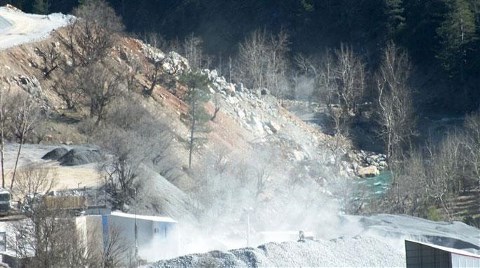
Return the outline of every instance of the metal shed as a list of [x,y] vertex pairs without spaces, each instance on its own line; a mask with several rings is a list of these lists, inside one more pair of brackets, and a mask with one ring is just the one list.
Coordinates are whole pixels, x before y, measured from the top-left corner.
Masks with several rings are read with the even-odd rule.
[[100,215],[87,215],[76,218],[77,229],[82,233],[85,241],[90,241],[90,244],[102,245],[106,247],[112,230],[116,230],[121,236],[122,242],[126,244],[130,250],[130,257],[137,254],[140,259],[151,262],[166,258],[174,257],[178,254],[179,240],[176,221],[168,217],[138,215],[119,212],[111,212],[105,211]]
[[406,264],[407,268],[417,268],[436,267],[440,268],[471,267],[480,267],[480,256],[467,251],[451,248],[430,244],[415,241],[405,240],[406,260]]

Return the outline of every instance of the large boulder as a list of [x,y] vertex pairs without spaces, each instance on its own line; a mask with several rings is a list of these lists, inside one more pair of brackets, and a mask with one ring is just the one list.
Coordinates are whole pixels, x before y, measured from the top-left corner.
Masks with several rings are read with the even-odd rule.
[[74,166],[81,165],[98,162],[102,161],[103,158],[99,150],[93,149],[87,149],[81,148],[83,149],[73,149],[60,158],[58,160],[62,166]]
[[372,165],[373,166],[362,167],[357,170],[358,177],[359,176],[363,178],[368,177],[372,177],[376,176],[380,174],[380,172],[377,167]]
[[50,151],[41,158],[44,160],[57,160],[64,156],[64,155],[68,153],[69,150],[68,149],[63,147],[58,147],[60,148],[56,148]]

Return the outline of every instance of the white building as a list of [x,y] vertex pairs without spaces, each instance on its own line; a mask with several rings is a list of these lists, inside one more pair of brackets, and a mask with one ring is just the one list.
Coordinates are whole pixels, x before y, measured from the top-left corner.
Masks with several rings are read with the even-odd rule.
[[[127,249],[125,262],[130,263],[135,260],[135,255],[137,254],[138,259],[150,262],[177,256],[179,244],[177,222],[171,218],[167,217],[138,215],[119,212],[113,212],[100,215],[88,215],[77,217],[76,220],[77,229],[83,235],[84,241],[88,241],[86,245],[91,245],[102,246],[105,251],[112,239],[120,240],[122,244],[126,245]],[[113,238],[111,236],[119,236]]]
[[406,268],[421,268],[425,267],[446,268],[480,267],[480,255],[478,255],[462,250],[414,241],[405,240],[406,258]]

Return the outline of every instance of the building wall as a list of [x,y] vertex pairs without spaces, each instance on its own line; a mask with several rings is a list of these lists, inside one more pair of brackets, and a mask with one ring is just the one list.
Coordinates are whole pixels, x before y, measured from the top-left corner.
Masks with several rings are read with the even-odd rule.
[[[154,261],[167,258],[175,257],[178,252],[178,234],[176,228],[176,224],[171,222],[158,222],[149,220],[137,219],[137,223],[138,237],[137,241],[139,258],[145,260],[150,261]],[[122,239],[128,248],[127,258],[126,263],[134,256],[136,246],[135,241],[135,219],[107,214],[108,215],[90,215],[77,218],[77,228],[84,238],[84,241],[88,241],[89,246],[95,245],[100,247],[104,247],[108,240],[109,233],[114,229],[119,231]]]
[[480,258],[476,258],[468,256],[452,253],[451,255],[452,263],[452,267],[456,268],[457,267],[480,267]]
[[406,255],[406,264],[407,268],[430,268],[428,267],[437,268],[451,268],[451,264],[450,253],[425,245],[409,241],[405,241]]
[[457,250],[443,247],[433,246],[435,245],[430,246],[426,244],[419,243],[412,241],[405,241],[406,255],[406,260],[407,268],[434,267],[462,268],[473,267],[480,267],[480,257],[475,255],[470,256],[468,253],[462,254]]

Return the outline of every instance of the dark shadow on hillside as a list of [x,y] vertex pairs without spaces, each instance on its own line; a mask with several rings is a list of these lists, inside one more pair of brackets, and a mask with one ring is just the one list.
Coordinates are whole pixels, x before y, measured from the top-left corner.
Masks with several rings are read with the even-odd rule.
[[72,114],[62,113],[56,113],[52,115],[51,114],[51,119],[56,122],[60,123],[69,124],[76,124],[80,122],[81,120],[82,119],[78,116]]

